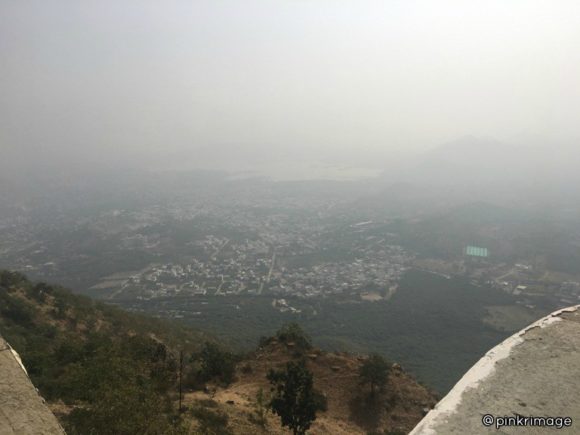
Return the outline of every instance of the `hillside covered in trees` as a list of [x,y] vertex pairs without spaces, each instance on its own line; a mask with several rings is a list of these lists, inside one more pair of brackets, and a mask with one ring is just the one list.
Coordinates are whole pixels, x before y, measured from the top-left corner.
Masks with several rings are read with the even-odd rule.
[[61,287],[31,282],[19,273],[3,271],[0,275],[0,334],[20,355],[31,379],[69,434],[191,434],[286,433],[404,433],[412,428],[436,401],[433,394],[415,381],[396,364],[389,363],[379,355],[369,357],[324,352],[313,347],[310,340],[297,325],[288,325],[280,330],[275,337],[263,337],[255,351],[243,355],[231,353],[210,336],[180,324],[133,314],[70,292]]

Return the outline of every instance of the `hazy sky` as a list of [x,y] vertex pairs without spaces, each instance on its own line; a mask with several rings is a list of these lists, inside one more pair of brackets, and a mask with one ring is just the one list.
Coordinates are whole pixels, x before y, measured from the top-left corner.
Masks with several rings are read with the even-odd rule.
[[421,150],[463,135],[488,135],[504,140],[533,136],[559,140],[580,137],[580,1],[572,0],[411,1],[267,0],[222,1],[72,0],[0,0],[0,161],[13,168],[15,160],[76,165],[113,161],[168,165],[172,162],[194,166],[210,165],[221,159],[243,164],[257,160],[312,159],[359,165],[379,165],[391,151]]

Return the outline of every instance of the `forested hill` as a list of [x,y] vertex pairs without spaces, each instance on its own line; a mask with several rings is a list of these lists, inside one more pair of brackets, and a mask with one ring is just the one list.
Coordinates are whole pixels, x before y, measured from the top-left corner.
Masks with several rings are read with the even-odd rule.
[[1,271],[0,276],[0,334],[20,355],[32,381],[52,407],[69,433],[172,433],[181,430],[175,424],[177,412],[174,402],[178,369],[178,355],[180,350],[189,355],[197,352],[208,339],[205,335],[179,325],[152,318],[138,316],[72,293],[66,289],[41,283],[32,283],[19,273]]
[[[289,429],[281,427],[282,414],[299,413],[286,422],[303,418],[302,429],[312,426],[312,433],[356,434],[375,433],[407,433],[437,401],[432,392],[420,385],[397,364],[390,364],[381,355],[365,356],[325,352],[313,347],[309,337],[295,324],[286,325],[273,337],[262,339],[255,351],[242,355],[233,354],[209,336],[180,324],[128,313],[53,285],[31,282],[19,273],[0,271],[0,334],[20,355],[32,381],[69,434],[95,435],[172,434],[286,434]],[[293,382],[300,384],[295,407],[285,399],[292,395]]]

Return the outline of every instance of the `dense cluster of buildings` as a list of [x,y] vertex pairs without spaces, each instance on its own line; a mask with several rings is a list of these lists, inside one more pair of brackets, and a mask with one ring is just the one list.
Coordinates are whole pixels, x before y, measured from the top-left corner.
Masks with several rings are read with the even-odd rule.
[[204,252],[203,259],[192,258],[188,263],[170,263],[154,265],[147,269],[131,276],[115,296],[122,297],[129,294],[146,299],[176,295],[211,295],[222,296],[246,294],[251,295],[271,294],[282,299],[288,295],[305,298],[324,297],[338,294],[356,296],[372,292],[385,297],[408,268],[412,258],[401,247],[389,244],[384,240],[367,240],[367,246],[356,249],[340,261],[329,261],[322,259],[310,259],[311,264],[293,266],[294,261],[304,255],[324,253],[325,248],[314,246],[311,240],[305,247],[295,240],[290,256],[287,246],[270,245],[262,239],[235,242],[226,238],[210,236],[199,242]]

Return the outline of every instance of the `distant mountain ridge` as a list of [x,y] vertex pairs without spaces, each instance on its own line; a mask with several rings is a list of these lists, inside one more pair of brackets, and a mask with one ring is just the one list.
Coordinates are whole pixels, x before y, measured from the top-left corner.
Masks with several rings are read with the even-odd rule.
[[579,213],[580,209],[574,200],[580,184],[580,172],[576,169],[580,158],[580,147],[561,146],[546,144],[542,146],[522,144],[515,145],[502,142],[492,138],[468,136],[446,143],[426,152],[408,159],[397,167],[384,172],[381,178],[384,193],[376,197],[386,196],[386,200],[393,200],[391,192],[402,185],[412,192],[406,198],[412,203],[421,201],[424,197],[426,208],[440,208],[457,205],[467,202],[482,201],[502,205],[525,207],[540,210],[546,206],[565,207],[571,206]]

